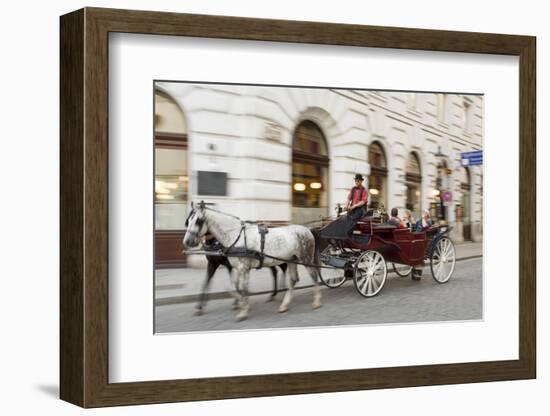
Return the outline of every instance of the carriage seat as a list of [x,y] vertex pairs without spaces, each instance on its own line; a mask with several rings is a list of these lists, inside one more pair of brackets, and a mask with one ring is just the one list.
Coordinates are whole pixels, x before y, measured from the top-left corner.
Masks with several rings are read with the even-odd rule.
[[362,217],[358,219],[358,222],[367,222],[372,220],[373,219],[374,211],[373,209],[368,209],[365,216]]

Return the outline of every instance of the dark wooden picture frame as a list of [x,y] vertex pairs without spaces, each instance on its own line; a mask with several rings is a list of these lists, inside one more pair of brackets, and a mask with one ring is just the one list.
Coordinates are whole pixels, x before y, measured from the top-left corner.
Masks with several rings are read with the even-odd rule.
[[[536,378],[536,149],[535,140],[536,110],[536,38],[528,36],[443,31],[214,16],[90,8],[85,8],[60,17],[60,60],[61,69],[60,113],[60,164],[60,395],[63,400],[85,407],[89,407],[344,391]],[[125,383],[110,383],[108,377],[108,221],[108,34],[114,32],[320,44],[508,55],[519,56],[519,147],[520,173],[518,192],[521,196],[520,218],[529,218],[520,225],[519,278],[519,359],[515,360],[281,374]]]

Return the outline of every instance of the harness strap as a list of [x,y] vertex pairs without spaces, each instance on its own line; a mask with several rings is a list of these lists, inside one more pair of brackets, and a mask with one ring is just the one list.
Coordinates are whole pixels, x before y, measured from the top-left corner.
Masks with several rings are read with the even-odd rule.
[[[224,256],[230,256],[230,252],[235,246],[240,239],[242,234],[244,238],[244,251],[245,255],[249,252],[247,244],[246,225],[250,222],[246,221],[241,221],[241,228],[238,235],[231,245],[225,248],[221,251]],[[260,252],[254,252],[258,258],[259,262],[259,266],[257,268],[259,269],[263,267],[264,259],[265,236],[268,232],[268,228],[262,224],[258,224],[258,231],[260,235],[261,244],[260,248]]]
[[268,228],[264,225],[262,224],[258,224],[258,231],[260,235],[260,246],[259,261],[259,265],[256,269],[261,269],[263,266],[265,256],[264,253],[265,239],[265,235],[269,232]]
[[[241,228],[239,233],[237,237],[232,244],[223,250],[223,254],[226,255],[227,255],[230,250],[234,247],[239,240],[241,235],[245,229],[245,223],[241,221]],[[245,250],[246,248],[246,231],[245,233]]]

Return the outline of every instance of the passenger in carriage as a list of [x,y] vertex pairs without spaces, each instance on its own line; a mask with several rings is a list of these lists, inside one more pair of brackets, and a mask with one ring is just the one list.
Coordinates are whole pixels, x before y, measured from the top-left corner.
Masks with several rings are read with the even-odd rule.
[[429,210],[425,209],[422,218],[422,227],[426,228],[427,227],[431,226],[434,223],[431,217]]
[[429,210],[428,211],[427,209],[423,211],[423,214],[421,219],[417,221],[416,226],[416,230],[417,232],[422,231],[427,228],[433,225],[435,223],[434,222],[431,217]]
[[404,217],[403,217],[402,221],[405,226],[406,227],[412,230],[415,228],[415,222],[413,217],[411,211],[407,209],[404,213]]
[[401,219],[398,215],[398,209],[394,207],[391,211],[391,216],[389,220],[387,222],[388,225],[393,225],[399,228],[405,228],[404,222]]

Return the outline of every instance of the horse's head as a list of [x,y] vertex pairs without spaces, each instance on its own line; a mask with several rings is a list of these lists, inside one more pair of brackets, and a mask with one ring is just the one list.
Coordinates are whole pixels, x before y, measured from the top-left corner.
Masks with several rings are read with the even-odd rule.
[[195,247],[199,244],[201,237],[205,235],[208,230],[208,226],[206,222],[205,205],[201,200],[201,203],[197,205],[191,204],[191,211],[185,223],[187,230],[183,239],[183,245],[187,247]]

